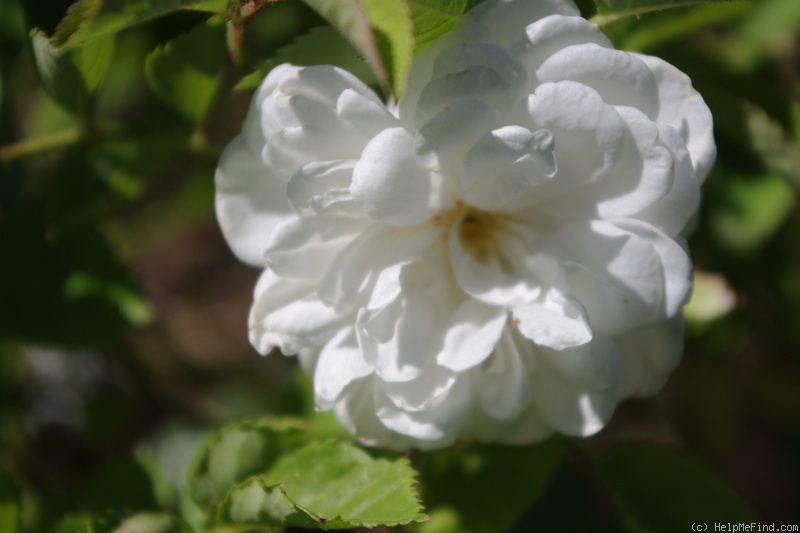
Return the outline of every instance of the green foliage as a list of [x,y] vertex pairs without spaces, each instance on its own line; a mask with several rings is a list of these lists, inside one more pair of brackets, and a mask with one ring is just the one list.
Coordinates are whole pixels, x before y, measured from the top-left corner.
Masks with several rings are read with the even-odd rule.
[[212,520],[217,507],[232,486],[253,475],[265,472],[279,457],[302,437],[302,431],[307,427],[306,423],[291,419],[260,419],[262,420],[240,422],[225,427],[209,435],[196,454],[188,473],[183,503],[184,513],[188,522],[198,529]]
[[226,58],[225,41],[225,26],[221,19],[212,19],[156,49],[148,55],[145,66],[145,70],[148,82],[155,92],[164,100],[192,122],[198,123],[203,119],[212,104],[221,82],[220,73]]
[[20,498],[21,496],[19,488],[10,477],[4,471],[0,470],[0,531],[7,533],[16,533],[19,531],[20,519]]
[[414,48],[413,24],[408,6],[401,0],[342,0],[335,2],[320,0],[305,0],[303,1],[326,19],[342,34],[349,40],[354,47],[369,63],[380,85],[387,94],[392,94],[397,101],[404,94]]
[[0,220],[0,245],[5,249],[25,250],[25,254],[13,254],[6,257],[0,264],[0,336],[19,340],[75,345],[103,344],[118,340],[133,325],[149,318],[147,306],[129,272],[97,229],[81,225],[58,224],[31,202],[6,212]]
[[53,42],[60,47],[73,47],[95,39],[117,33],[131,27],[180,10],[194,10],[215,13],[223,13],[227,8],[229,0],[79,0],[70,9],[61,22],[57,31],[53,36]]
[[695,459],[676,450],[650,445],[638,445],[621,446],[607,456],[602,466],[602,473],[612,492],[623,518],[633,532],[669,533],[682,530],[694,523],[704,524],[725,523],[751,523],[755,518],[736,494]]
[[431,453],[427,456],[422,472],[424,484],[424,501],[430,512],[431,521],[421,527],[421,533],[494,533],[507,530],[519,520],[526,508],[537,500],[545,490],[559,463],[561,452],[560,444],[555,438],[534,446],[519,447],[476,445],[460,450],[442,450]]
[[721,244],[735,252],[746,253],[752,252],[765,243],[778,229],[787,218],[794,204],[793,191],[782,176],[772,173],[766,173],[761,175],[749,176],[730,174],[725,176],[726,182],[722,200],[709,214],[710,222]]
[[449,31],[455,26],[466,12],[480,2],[480,0],[409,0],[408,4],[411,9],[415,38],[416,50],[418,51]]
[[355,50],[333,27],[325,26],[312,29],[307,33],[298,37],[294,42],[278,49],[272,57],[261,63],[257,69],[240,80],[236,87],[238,90],[256,89],[272,68],[283,63],[289,63],[299,66],[306,66],[322,64],[337,66],[350,72],[369,85],[377,85],[377,80],[365,61],[359,58]]
[[381,525],[395,526],[426,520],[413,487],[415,473],[405,459],[374,459],[362,450],[351,444],[329,441],[322,443],[311,443],[297,451],[283,456],[266,474],[251,478],[233,487],[221,505],[218,520],[224,524],[303,527],[328,530]]

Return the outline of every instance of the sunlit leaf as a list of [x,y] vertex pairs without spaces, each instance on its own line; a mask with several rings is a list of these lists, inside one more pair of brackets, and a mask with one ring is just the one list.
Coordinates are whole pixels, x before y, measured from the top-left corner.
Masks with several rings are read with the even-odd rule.
[[410,11],[407,4],[402,0],[340,0],[333,2],[322,0],[304,0],[304,2],[332,24],[354,47],[369,63],[380,85],[387,94],[391,94],[397,99],[401,98],[406,88],[407,76],[411,63],[414,47],[413,28]]
[[601,25],[609,23],[627,17],[641,15],[649,12],[662,10],[671,8],[686,7],[711,3],[719,0],[595,0],[598,14],[592,18],[592,22]]
[[482,0],[409,0],[408,4],[411,9],[417,50],[421,49],[449,31],[456,25],[467,11],[478,4]]
[[197,122],[202,120],[212,103],[221,81],[221,70],[226,57],[225,38],[225,26],[220,19],[212,19],[158,48],[148,55],[145,66],[146,77],[151,87],[168,103],[190,120]]
[[547,486],[560,461],[561,449],[557,440],[553,439],[534,446],[522,447],[475,445],[465,449],[436,451],[428,455],[421,473],[423,498],[432,520],[422,525],[422,533],[491,533],[507,530],[519,520],[526,508],[539,498]]
[[369,85],[377,85],[374,75],[365,61],[359,58],[354,48],[333,28],[329,26],[323,26],[312,30],[298,38],[290,44],[279,49],[273,57],[260,64],[257,70],[246,76],[235,87],[240,90],[253,89],[257,88],[272,68],[283,63],[289,63],[299,66],[307,66],[321,64],[333,65],[342,68],[355,75]]
[[253,475],[266,472],[282,454],[295,442],[298,435],[307,426],[303,423],[292,419],[263,419],[236,423],[225,427],[209,435],[196,453],[188,472],[186,488],[183,494],[184,515],[188,522],[198,529],[210,522],[219,503],[233,485]]
[[4,471],[0,470],[0,531],[7,533],[18,533],[20,525],[20,489],[8,475]]
[[115,36],[112,34],[93,40],[78,48],[71,53],[72,60],[75,62],[84,79],[88,90],[91,92],[95,90],[104,76],[111,62],[114,50],[115,40]]
[[425,520],[414,486],[416,474],[405,458],[393,459],[375,459],[352,444],[329,441],[322,443],[312,443],[293,453],[283,456],[266,474],[252,478],[234,487],[221,504],[218,519],[223,524],[302,527],[328,530],[381,525],[394,526]]
[[751,523],[754,517],[738,495],[695,459],[677,450],[651,445],[636,444],[622,447],[609,454],[603,463],[602,472],[625,521],[633,531],[660,533],[670,533],[683,530],[692,524],[709,524],[709,529],[716,523]]
[[116,33],[122,30],[180,10],[194,10],[215,13],[224,13],[230,0],[78,0],[69,10],[61,22],[53,38],[53,42],[60,47],[73,47],[89,40]]

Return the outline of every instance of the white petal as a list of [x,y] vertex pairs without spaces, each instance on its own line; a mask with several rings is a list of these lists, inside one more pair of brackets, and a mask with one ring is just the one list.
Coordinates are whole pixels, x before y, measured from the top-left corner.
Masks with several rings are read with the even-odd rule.
[[433,409],[441,402],[446,401],[447,393],[456,382],[458,376],[451,371],[430,361],[424,372],[417,379],[401,382],[384,382],[380,385],[382,389],[397,407],[406,411],[421,411]]
[[527,103],[527,111],[532,119],[531,131],[546,129],[552,133],[555,140],[554,152],[558,167],[555,178],[536,188],[540,203],[557,194],[561,194],[601,177],[621,159],[627,132],[627,125],[614,108],[606,104],[593,89],[573,82],[562,82],[553,84],[547,83],[538,87]]
[[460,236],[460,230],[465,214],[461,215],[449,233],[448,246],[453,273],[464,292],[487,304],[495,306],[516,306],[530,302],[539,295],[543,286],[549,285],[553,260],[543,254],[531,252],[526,245],[518,236],[500,231],[487,246],[491,246],[482,261],[471,251],[465,249]]
[[[596,276],[624,293],[623,304],[629,310],[625,317],[639,317],[640,321],[650,320],[664,313],[664,279],[661,258],[650,241],[629,230],[620,228],[610,222],[600,221],[584,221],[573,223],[560,230],[554,237],[567,255],[561,261],[574,261]],[[596,299],[616,294],[600,288],[589,297],[587,290],[591,288],[591,278],[586,278],[584,283],[570,287],[571,292],[581,301],[591,305]],[[598,305],[590,311],[590,318],[597,313],[611,312],[603,308],[602,300],[598,300]],[[619,309],[619,305],[610,303],[608,309],[615,312]]]
[[490,0],[480,4],[469,12],[469,16],[489,28],[496,39],[505,46],[509,46],[523,33],[526,26],[542,18],[555,14],[574,16],[579,16],[579,11],[571,1],[565,0]]
[[692,163],[689,153],[677,131],[668,126],[659,126],[659,138],[670,151],[674,162],[674,177],[670,190],[655,203],[645,208],[631,217],[648,222],[668,235],[674,237],[681,233],[691,217],[696,211],[700,201],[700,193],[699,182],[692,167]]
[[532,375],[531,388],[534,404],[546,422],[559,431],[569,435],[587,436],[595,433],[604,427],[613,413],[619,397],[618,381],[605,390],[593,391],[575,383],[550,365],[543,362]]
[[708,174],[716,157],[716,147],[713,136],[713,121],[711,113],[700,94],[692,87],[690,78],[673,66],[656,57],[636,54],[638,58],[645,62],[657,79],[660,105],[657,121],[662,124],[671,126],[680,133],[690,152],[698,182],[702,182]]
[[269,268],[281,277],[320,279],[325,273],[336,255],[364,229],[365,220],[333,215],[312,215],[292,218],[278,225],[271,234],[265,248],[264,257]]
[[289,200],[295,209],[302,213],[309,210],[319,213],[337,213],[357,216],[361,212],[354,203],[349,188],[352,177],[352,170],[356,162],[352,160],[340,161],[316,162],[305,165],[293,175],[287,186],[286,191]]
[[433,171],[443,170],[444,174],[455,177],[459,175],[464,162],[464,157],[472,145],[486,132],[502,124],[502,118],[491,106],[479,100],[465,99],[453,102],[422,126],[415,139],[415,146],[420,159]]
[[683,324],[682,315],[673,319],[660,322],[634,330],[618,338],[617,342],[622,357],[623,367],[622,379],[624,396],[651,397],[660,390],[669,375],[679,363],[683,350]]
[[479,399],[482,411],[494,419],[505,420],[514,420],[531,405],[531,397],[527,372],[522,362],[522,357],[531,357],[530,353],[522,353],[518,350],[515,342],[512,338],[514,332],[506,328],[503,332],[496,350],[481,370],[481,375],[478,383]]
[[239,259],[254,266],[264,266],[263,254],[266,243],[275,226],[284,221],[295,216],[286,198],[284,183],[273,176],[261,161],[260,156],[249,148],[241,134],[231,142],[222,154],[219,165],[216,170],[215,179],[217,189],[215,202],[218,221],[228,243]]
[[619,219],[614,222],[616,226],[647,241],[653,248],[659,259],[663,270],[664,286],[664,299],[662,308],[667,317],[673,317],[677,315],[690,296],[692,285],[692,263],[687,251],[685,242],[681,239],[674,240],[649,224],[631,219]]
[[562,350],[588,343],[592,338],[592,331],[589,325],[585,309],[577,299],[568,295],[551,293],[542,303],[530,303],[513,309],[514,322],[524,336],[539,345],[550,347],[556,350]]
[[637,57],[627,52],[613,49],[591,43],[565,47],[555,53],[546,60],[536,72],[536,76],[540,82],[575,81],[592,88],[599,94],[607,104],[636,107],[651,119],[655,119],[659,112],[658,86],[654,75],[645,63]]
[[365,361],[353,327],[347,327],[338,332],[322,349],[314,374],[314,387],[317,406],[322,409],[327,409],[331,407],[350,383],[371,373],[373,368]]
[[469,204],[482,209],[492,210],[500,208],[530,192],[536,186],[554,175],[556,171],[556,163],[553,153],[554,141],[553,136],[548,130],[539,130],[532,133],[528,129],[518,126],[506,126],[485,134],[470,150],[466,157],[462,179],[465,198]]
[[530,72],[535,72],[547,58],[565,47],[580,44],[592,43],[612,49],[612,44],[602,33],[597,26],[578,16],[550,15],[527,26],[524,36],[515,43],[511,48],[512,53],[527,67]]
[[369,142],[354,170],[351,192],[357,204],[371,217],[395,226],[407,226],[421,223],[433,217],[438,207],[436,199],[437,188],[433,182],[430,172],[422,166],[415,154],[412,134],[403,128],[394,128],[383,131]]
[[494,350],[506,323],[507,312],[504,308],[490,306],[470,298],[463,302],[455,311],[446,330],[444,348],[437,356],[437,363],[457,372],[462,372],[481,363]]
[[256,287],[248,324],[250,341],[259,352],[265,355],[275,347],[279,347],[283,353],[288,355],[297,353],[303,348],[320,346],[329,340],[347,319],[349,315],[339,315],[318,300],[314,294],[315,283],[302,280],[295,280],[280,278],[267,269],[262,275]]

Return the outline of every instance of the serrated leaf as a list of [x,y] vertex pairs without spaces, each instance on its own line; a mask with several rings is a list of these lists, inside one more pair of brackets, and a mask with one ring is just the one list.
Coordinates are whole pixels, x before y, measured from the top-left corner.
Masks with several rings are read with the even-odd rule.
[[78,0],[69,10],[61,22],[53,37],[53,42],[60,47],[72,47],[93,39],[117,33],[122,30],[180,10],[192,10],[213,13],[224,13],[230,0]]
[[221,82],[221,70],[226,57],[225,38],[225,25],[220,19],[212,19],[207,22],[157,48],[148,55],[145,64],[145,72],[149,84],[160,97],[187,118],[196,123],[202,120],[212,103]]
[[412,18],[415,36],[415,46],[418,51],[451,30],[461,19],[466,12],[483,0],[409,0],[408,3],[412,13]]
[[53,48],[47,35],[40,31],[34,29],[31,34],[31,44],[35,66],[44,87],[50,96],[59,104],[73,113],[81,113],[87,104],[88,96],[87,86],[78,68],[71,59],[69,54]]
[[20,526],[20,514],[21,509],[20,498],[21,496],[19,487],[14,482],[4,471],[0,470],[0,531],[7,533],[18,533]]
[[476,445],[460,450],[444,450],[430,453],[420,474],[424,500],[431,516],[431,521],[423,524],[419,531],[426,533],[494,533],[507,530],[517,522],[527,507],[537,500],[546,488],[560,461],[561,453],[560,443],[555,438],[533,446],[515,447],[495,445]]
[[402,525],[427,520],[421,512],[420,505],[414,486],[416,473],[404,457],[393,460],[372,458],[369,454],[352,444],[329,441],[322,443],[312,443],[293,453],[282,457],[266,474],[252,478],[232,488],[219,508],[218,521],[223,524],[300,527],[324,529]]
[[91,93],[95,90],[104,76],[110,64],[113,56],[115,41],[115,36],[112,34],[93,40],[74,50],[71,54],[71,58],[82,75],[87,88]]
[[413,27],[410,10],[404,0],[339,0],[332,2],[325,0],[302,0],[335,27],[369,63],[382,89],[398,101],[405,92],[408,72],[410,68],[414,47]]
[[669,533],[682,530],[694,523],[751,523],[754,517],[738,495],[692,457],[673,449],[651,445],[636,444],[622,447],[609,454],[602,465],[602,473],[627,524],[633,531],[660,533]]
[[242,78],[235,88],[239,90],[249,90],[257,88],[272,68],[283,63],[289,63],[299,66],[307,66],[321,64],[337,66],[353,74],[367,85],[373,85],[377,84],[375,77],[367,64],[359,58],[355,50],[335,29],[329,26],[314,28],[307,33],[300,36],[292,43],[277,50],[274,56],[261,64],[257,70]]
[[620,19],[628,17],[641,15],[647,13],[671,8],[684,7],[713,3],[720,0],[595,0],[598,14],[591,19],[591,21],[601,26]]
[[293,419],[263,419],[232,424],[210,434],[201,445],[194,458],[187,474],[186,490],[182,493],[185,517],[195,529],[200,529],[210,521],[217,506],[232,486],[255,474],[266,472],[284,451],[290,447],[306,427],[303,422]]

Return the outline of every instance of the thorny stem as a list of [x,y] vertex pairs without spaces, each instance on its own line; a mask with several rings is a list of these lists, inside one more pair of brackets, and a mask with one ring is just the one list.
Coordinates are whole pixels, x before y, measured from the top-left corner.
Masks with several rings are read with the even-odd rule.
[[227,30],[227,44],[232,59],[236,65],[241,66],[245,65],[244,48],[244,35],[246,26],[250,18],[262,9],[268,5],[276,3],[284,0],[247,0],[239,4],[234,4],[230,9],[228,17]]

